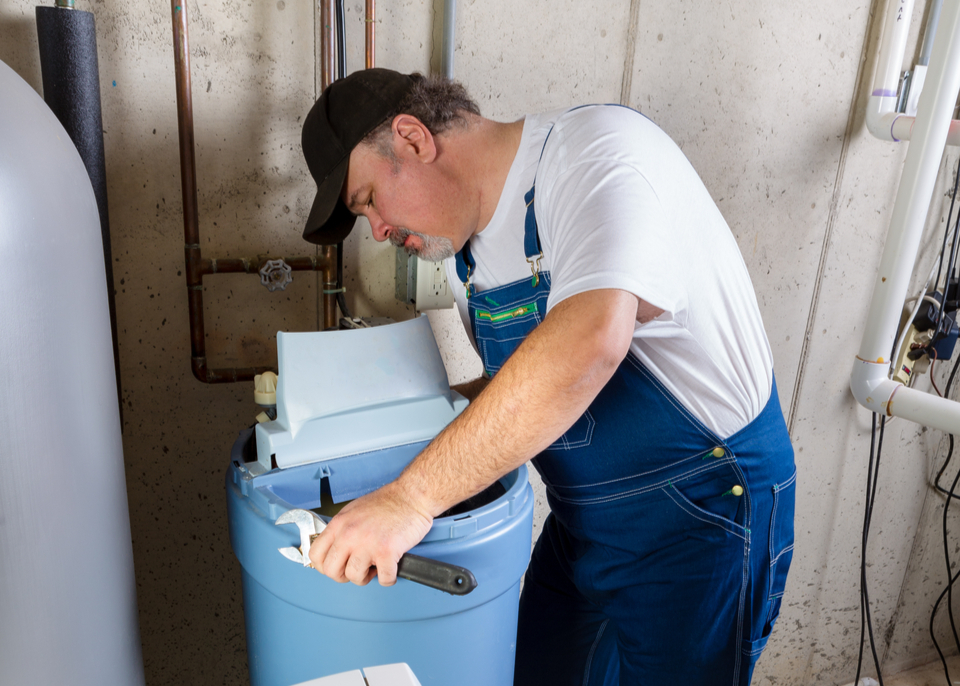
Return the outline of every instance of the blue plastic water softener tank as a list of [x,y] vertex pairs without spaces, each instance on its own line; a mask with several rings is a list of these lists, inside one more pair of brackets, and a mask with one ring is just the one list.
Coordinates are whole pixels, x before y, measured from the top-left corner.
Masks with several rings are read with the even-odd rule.
[[277,420],[243,432],[234,444],[227,474],[227,496],[231,543],[241,565],[249,667],[252,686],[284,686],[375,664],[407,662],[423,686],[512,686],[520,581],[529,560],[534,499],[524,466],[503,477],[485,502],[471,502],[468,509],[436,519],[428,535],[410,552],[468,568],[476,578],[479,586],[466,596],[453,596],[400,578],[394,587],[341,585],[280,555],[278,548],[300,545],[295,525],[274,526],[275,519],[291,508],[323,510],[326,505],[347,501],[391,481],[466,404],[451,392],[426,317],[375,329],[317,334],[279,334],[280,379],[277,390]]

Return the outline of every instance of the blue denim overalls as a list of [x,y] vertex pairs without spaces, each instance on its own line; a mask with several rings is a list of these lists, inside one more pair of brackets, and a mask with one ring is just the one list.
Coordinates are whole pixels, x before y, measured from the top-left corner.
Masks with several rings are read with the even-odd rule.
[[[793,452],[774,385],[765,408],[749,425],[724,440],[714,434],[684,408],[631,352],[585,413],[559,439],[533,461],[546,486],[551,511],[532,555],[521,598],[514,685],[584,686],[640,684],[652,686],[744,686],[750,683],[753,669],[777,617],[792,554],[795,483]],[[468,243],[457,257],[458,275],[467,288],[472,331],[487,373],[493,375],[545,315],[551,274],[539,271],[540,250],[532,189],[526,194],[525,251],[534,276],[478,293],[469,280],[474,263]]]

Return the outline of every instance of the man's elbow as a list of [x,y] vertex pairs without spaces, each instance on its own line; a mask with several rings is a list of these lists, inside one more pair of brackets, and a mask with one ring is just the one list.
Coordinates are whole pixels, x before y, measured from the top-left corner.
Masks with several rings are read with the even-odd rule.
[[585,340],[581,342],[584,354],[582,369],[586,372],[585,376],[592,379],[594,384],[600,387],[606,384],[623,362],[629,351],[632,343],[634,330],[634,320],[625,320],[621,317],[606,319],[590,329]]

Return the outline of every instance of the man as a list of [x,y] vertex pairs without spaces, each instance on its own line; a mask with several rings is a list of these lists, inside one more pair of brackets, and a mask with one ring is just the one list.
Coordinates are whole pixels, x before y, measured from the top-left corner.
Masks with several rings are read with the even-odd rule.
[[347,505],[310,549],[313,566],[339,582],[394,584],[397,559],[427,533],[434,517],[532,458],[545,483],[551,510],[526,573],[520,607],[515,684],[747,684],[779,610],[793,543],[795,466],[773,379],[772,358],[749,277],[733,236],[699,178],[675,144],[642,114],[620,106],[590,106],[501,123],[484,119],[461,86],[451,82],[376,69],[356,73],[328,87],[305,120],[302,147],[319,190],[304,236],[315,243],[334,243],[347,235],[356,215],[368,218],[374,236],[430,260],[445,259],[461,315],[484,364],[485,378],[469,385],[470,406],[417,457],[396,481]]

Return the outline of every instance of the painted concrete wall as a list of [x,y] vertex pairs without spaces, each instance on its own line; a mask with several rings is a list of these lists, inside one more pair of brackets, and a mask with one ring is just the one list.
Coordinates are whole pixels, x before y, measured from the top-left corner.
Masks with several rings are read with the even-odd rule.
[[[775,357],[779,393],[792,432],[800,472],[796,556],[779,624],[757,671],[756,684],[842,684],[853,681],[860,614],[858,602],[859,546],[871,416],[856,406],[847,386],[899,177],[904,147],[873,140],[862,126],[884,3],[708,3],[629,0],[462,0],[459,5],[456,71],[491,118],[512,119],[533,111],[595,101],[630,103],[654,119],[682,146],[725,214],[751,271]],[[124,443],[147,679],[150,685],[247,683],[239,569],[227,540],[223,480],[230,444],[257,412],[246,385],[204,386],[190,375],[170,10],[166,3],[76,0],[97,18],[123,385]],[[205,256],[304,255],[314,250],[299,238],[315,190],[299,151],[300,122],[318,95],[317,18],[313,4],[300,0],[189,0],[202,243]],[[939,435],[898,419],[887,428],[868,567],[877,636],[890,671],[936,658],[924,628],[945,574],[938,524],[943,502],[925,484],[945,456]],[[214,367],[274,363],[276,330],[315,330],[319,315],[317,277],[298,273],[288,290],[269,295],[252,276],[221,276],[205,280],[208,355]],[[378,10],[378,64],[404,71],[438,69],[441,1],[381,0]],[[356,314],[408,318],[414,313],[393,299],[394,249],[374,243],[362,221],[346,243],[346,297]],[[0,58],[41,91],[33,1],[7,0],[0,7]],[[474,377],[480,370],[452,311],[430,315],[453,383]],[[350,69],[362,66],[362,2],[346,4]],[[929,229],[940,230],[955,156],[947,157]],[[938,243],[933,233],[925,240],[924,259],[931,260]]]

